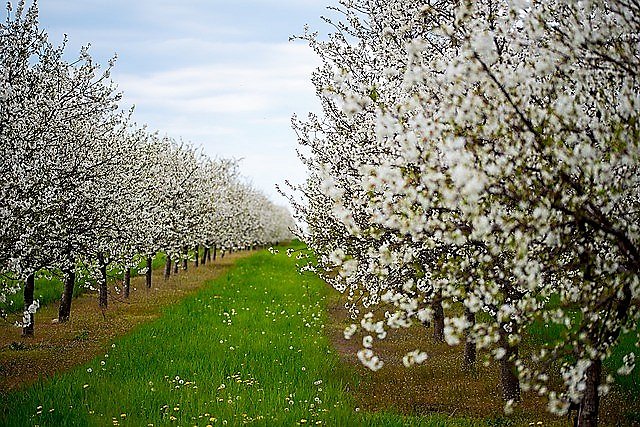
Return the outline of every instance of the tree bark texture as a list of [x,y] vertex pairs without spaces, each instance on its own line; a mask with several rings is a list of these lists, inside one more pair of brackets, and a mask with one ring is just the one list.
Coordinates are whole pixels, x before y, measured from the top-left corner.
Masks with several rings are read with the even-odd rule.
[[215,262],[217,253],[217,248],[215,244],[213,247],[213,259]]
[[199,265],[199,245],[195,245],[194,248],[195,257],[194,258],[194,267],[198,267]]
[[475,368],[476,360],[476,342],[472,337],[470,332],[473,328],[475,324],[475,313],[471,312],[470,308],[465,308],[465,317],[468,324],[467,328],[465,331],[465,345],[463,361],[463,369],[468,370],[472,370]]
[[127,267],[124,272],[123,288],[123,292],[124,298],[129,298],[130,292],[131,273],[131,269]]
[[107,286],[107,263],[101,260],[99,268],[100,269],[99,288],[99,307],[102,309],[106,309],[108,305]]
[[188,268],[188,247],[184,247],[183,250],[182,269],[182,270],[186,271]]
[[175,260],[173,268],[173,273],[176,274],[179,272],[179,268],[180,262],[179,258]]
[[64,286],[59,307],[58,320],[60,323],[69,321],[71,308],[76,275],[74,267],[70,269],[64,272]]
[[167,255],[164,272],[164,279],[167,280],[170,276],[171,274],[172,262],[171,258]]
[[206,265],[207,260],[207,256],[209,249],[209,247],[208,246],[204,246],[203,249],[203,251],[201,259],[201,265]]
[[594,360],[586,371],[586,387],[579,407],[577,427],[597,427],[598,423],[599,401],[598,388],[600,384],[601,373],[602,367],[602,363],[600,359]]
[[22,336],[29,337],[34,336],[34,328],[35,318],[34,314],[28,313],[29,308],[34,301],[35,281],[35,274],[30,274],[25,280],[25,284],[23,292],[24,300],[24,310],[28,315],[29,323],[23,326],[22,332]]
[[152,284],[152,257],[148,255],[146,262],[146,284],[147,288],[151,288]]
[[503,394],[503,400],[508,401],[519,402],[521,393],[519,381],[516,372],[515,360],[518,356],[518,346],[509,346],[506,340],[502,340],[502,347],[506,349],[506,353],[500,361],[500,369]]
[[444,310],[442,304],[442,294],[439,290],[433,297],[431,304],[433,312],[434,332],[434,342],[445,342],[444,331]]

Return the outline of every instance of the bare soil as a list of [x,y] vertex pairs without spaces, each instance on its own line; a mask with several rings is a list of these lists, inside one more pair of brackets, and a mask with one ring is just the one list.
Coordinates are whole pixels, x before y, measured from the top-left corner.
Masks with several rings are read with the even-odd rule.
[[[443,343],[435,343],[432,338],[433,329],[419,326],[390,332],[386,339],[374,341],[374,351],[384,362],[383,368],[374,373],[361,365],[356,354],[362,346],[362,335],[355,335],[349,340],[344,339],[343,330],[352,322],[341,298],[337,297],[330,303],[328,333],[333,345],[343,362],[353,365],[359,375],[352,383],[354,399],[361,409],[368,411],[393,410],[408,415],[446,414],[452,417],[466,417],[493,420],[493,424],[499,424],[501,419],[508,423],[507,417],[516,425],[572,425],[568,417],[558,417],[546,412],[547,401],[534,393],[523,393],[521,402],[510,417],[505,415],[498,366],[495,362],[485,365],[482,361],[490,359],[479,353],[477,367],[473,373],[462,370],[463,345],[453,347]],[[622,414],[628,411],[640,412],[640,403],[632,401],[615,389],[601,401],[600,419],[601,425],[627,425]],[[430,356],[423,365],[404,368],[401,357],[408,352],[417,349],[424,351]]]

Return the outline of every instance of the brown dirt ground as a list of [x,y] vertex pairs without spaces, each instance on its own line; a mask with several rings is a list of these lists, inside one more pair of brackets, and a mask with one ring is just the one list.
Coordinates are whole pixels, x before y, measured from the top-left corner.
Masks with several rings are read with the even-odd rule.
[[57,318],[58,304],[54,303],[40,308],[36,314],[35,337],[27,338],[21,337],[21,329],[15,327],[11,321],[0,321],[0,395],[33,383],[40,377],[46,378],[74,367],[105,351],[114,339],[125,334],[139,324],[153,320],[160,316],[162,308],[175,302],[203,287],[206,281],[223,274],[239,258],[248,256],[252,252],[234,252],[196,269],[191,262],[189,268],[165,281],[160,268],[153,272],[152,289],[147,289],[143,276],[132,278],[130,298],[126,300],[116,293],[114,286],[121,283],[111,284],[109,291],[109,308],[103,311],[98,308],[97,293],[86,293],[73,300],[70,321],[59,324],[51,321]]
[[[373,372],[363,367],[355,354],[361,347],[362,335],[355,335],[349,340],[344,339],[343,331],[348,324],[352,323],[340,297],[335,297],[329,306],[328,332],[331,341],[343,362],[353,365],[359,374],[354,383],[353,394],[357,405],[366,411],[394,410],[404,414],[421,415],[436,413],[447,414],[452,417],[463,417],[496,419],[505,418],[502,400],[498,366],[494,362],[485,367],[481,362],[474,373],[464,372],[461,365],[463,348],[434,343],[432,339],[432,329],[417,327],[391,332],[385,340],[374,341],[374,351],[385,363],[381,370]],[[523,394],[522,402],[509,417],[518,425],[572,425],[566,417],[559,418],[546,412],[546,401],[532,392]],[[640,412],[640,403],[631,401],[615,389],[601,401],[600,419],[601,425],[625,425],[622,416],[624,411]],[[402,355],[416,349],[426,351],[429,357],[424,364],[407,369],[402,365]],[[479,353],[478,360],[483,360],[483,355]]]

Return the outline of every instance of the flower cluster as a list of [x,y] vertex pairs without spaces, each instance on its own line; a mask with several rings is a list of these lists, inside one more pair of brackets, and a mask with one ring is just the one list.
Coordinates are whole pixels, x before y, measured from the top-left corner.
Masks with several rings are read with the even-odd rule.
[[[340,1],[341,20],[325,41],[309,31],[302,35],[323,62],[312,77],[322,108],[322,114],[292,119],[311,176],[292,198],[297,216],[308,224],[302,236],[318,257],[313,269],[349,298],[348,308],[366,331],[379,321],[381,330],[432,324],[436,341],[465,345],[463,364],[474,364],[478,348],[485,350],[500,363],[504,398],[510,405],[520,400],[520,390],[533,388],[550,398],[550,407],[565,412],[571,403],[581,405],[581,423],[596,420],[602,365],[623,333],[634,330],[640,317],[640,101],[637,5],[619,0],[514,2],[436,0],[432,1]],[[519,353],[519,343],[538,325],[554,325],[562,332],[542,343],[532,356]],[[381,367],[369,338],[357,356],[373,370]],[[564,375],[554,390],[543,378],[548,366],[562,364]],[[416,358],[413,352],[405,357],[407,364]],[[344,332],[350,337],[357,325]]]

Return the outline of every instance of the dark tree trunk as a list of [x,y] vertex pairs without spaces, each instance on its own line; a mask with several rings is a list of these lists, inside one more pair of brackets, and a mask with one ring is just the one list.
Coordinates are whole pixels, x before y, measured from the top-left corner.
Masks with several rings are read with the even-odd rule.
[[169,255],[167,255],[166,260],[164,272],[164,279],[167,280],[170,276],[171,275],[172,261]]
[[209,248],[209,247],[205,245],[203,248],[203,251],[201,259],[201,265],[206,265]]
[[28,312],[28,310],[34,301],[35,282],[35,278],[34,274],[30,274],[25,280],[24,291],[23,289],[24,301],[24,311],[27,318],[28,316],[28,324],[23,325],[22,336],[28,337],[32,337],[34,334],[34,328],[35,318],[34,314]]
[[131,271],[131,269],[127,267],[124,272],[123,289],[124,298],[129,298],[130,294]]
[[188,248],[186,245],[183,249],[182,269],[182,270],[186,271],[188,268]]
[[217,247],[215,244],[213,247],[213,258],[214,262],[216,259],[217,251]]
[[520,389],[519,380],[516,374],[515,360],[518,356],[518,346],[509,346],[504,338],[501,342],[502,347],[506,349],[506,353],[500,361],[501,380],[504,400],[507,401],[520,402]]
[[148,255],[146,262],[146,284],[147,288],[151,288],[152,284],[152,257]]
[[106,309],[108,305],[107,286],[107,262],[101,259],[99,267],[100,271],[99,286],[99,307],[102,309]]
[[465,347],[463,361],[463,369],[468,370],[472,370],[475,368],[476,358],[476,342],[472,337],[470,332],[475,324],[475,315],[469,308],[465,308],[465,314],[466,320],[468,324],[467,328],[465,332]]
[[579,407],[577,427],[597,427],[598,423],[599,401],[598,388],[600,384],[600,380],[602,367],[602,363],[600,359],[595,359],[586,371],[586,387]]
[[441,291],[437,291],[434,295],[432,300],[431,305],[433,311],[434,333],[434,342],[445,342],[444,331],[444,311],[442,303],[442,295]]
[[[212,258],[211,249],[209,246],[207,249],[207,256],[208,262],[212,262]],[[213,245],[214,252],[213,256],[213,260],[215,260],[215,245]]]
[[225,249],[222,249],[220,254],[220,258],[223,259],[224,259],[225,253],[226,252]]
[[176,274],[179,272],[179,268],[180,262],[179,258],[175,260],[173,268],[173,273]]
[[199,245],[195,245],[194,248],[195,257],[194,258],[194,267],[198,267],[199,265]]
[[62,323],[69,320],[75,282],[76,275],[74,266],[68,270],[64,272],[64,287],[59,307],[58,322]]

